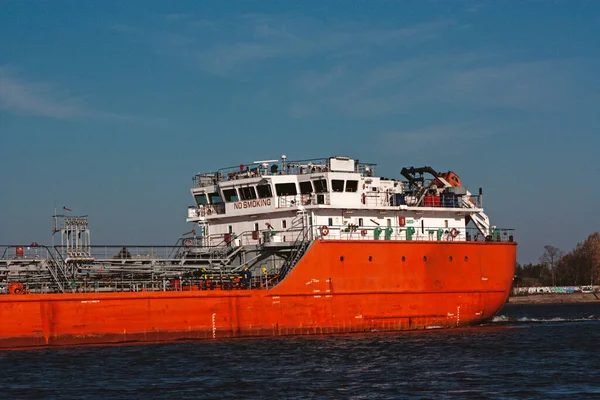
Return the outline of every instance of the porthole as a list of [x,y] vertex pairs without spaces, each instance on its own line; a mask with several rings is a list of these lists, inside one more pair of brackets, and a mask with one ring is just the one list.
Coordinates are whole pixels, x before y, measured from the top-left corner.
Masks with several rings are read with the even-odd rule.
[[406,260],[405,256],[402,256],[401,260],[403,261],[401,262],[405,262]]
[[344,261],[344,256],[340,256],[340,261],[344,262],[342,261]]
[[449,262],[452,262],[453,261],[453,257],[451,256],[448,257]]
[[466,255],[464,258],[465,263],[466,262],[468,262],[468,258]]
[[369,256],[369,261],[372,261],[372,256]]
[[427,262],[427,257],[425,256],[423,256],[423,261],[426,262]]

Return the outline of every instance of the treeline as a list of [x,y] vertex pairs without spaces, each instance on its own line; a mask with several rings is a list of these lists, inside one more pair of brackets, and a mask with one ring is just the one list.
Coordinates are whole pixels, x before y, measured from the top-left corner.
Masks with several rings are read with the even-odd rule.
[[600,284],[600,233],[596,232],[590,235],[587,239],[580,243],[570,252],[565,254],[562,250],[552,246],[545,246],[538,264],[517,264],[514,285],[519,286],[575,286],[595,284]]

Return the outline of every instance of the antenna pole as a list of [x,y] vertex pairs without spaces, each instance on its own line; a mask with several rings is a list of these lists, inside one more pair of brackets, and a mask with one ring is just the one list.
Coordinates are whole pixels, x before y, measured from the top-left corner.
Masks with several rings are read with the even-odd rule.
[[53,221],[54,225],[52,235],[52,247],[54,248],[55,243],[54,240],[56,225],[56,217],[57,213],[56,208],[56,202],[54,199],[54,208]]

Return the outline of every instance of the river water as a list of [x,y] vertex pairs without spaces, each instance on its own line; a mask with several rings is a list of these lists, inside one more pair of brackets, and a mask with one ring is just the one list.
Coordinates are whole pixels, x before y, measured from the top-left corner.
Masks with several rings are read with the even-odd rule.
[[552,305],[509,305],[488,323],[473,328],[392,333],[183,342],[166,344],[77,347],[0,352],[0,398],[13,399],[193,399],[250,399],[403,399],[600,399],[600,304]]

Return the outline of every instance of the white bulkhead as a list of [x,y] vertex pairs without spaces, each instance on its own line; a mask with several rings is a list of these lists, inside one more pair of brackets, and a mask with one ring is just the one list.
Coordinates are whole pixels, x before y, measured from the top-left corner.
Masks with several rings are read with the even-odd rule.
[[[199,174],[194,177],[191,192],[196,203],[188,208],[187,221],[199,225],[194,231],[203,245],[283,243],[296,241],[301,233],[308,231],[311,239],[368,240],[468,240],[470,235],[489,235],[489,222],[481,207],[481,195],[472,196],[460,183],[453,173],[438,174],[426,166],[424,170],[434,175],[429,180],[407,174],[408,182],[375,176],[375,164],[362,163],[347,157],[337,157],[289,162],[283,155],[281,160],[256,161],[252,164],[220,169],[217,173]],[[467,221],[473,221],[477,228],[470,233],[467,227]]]

